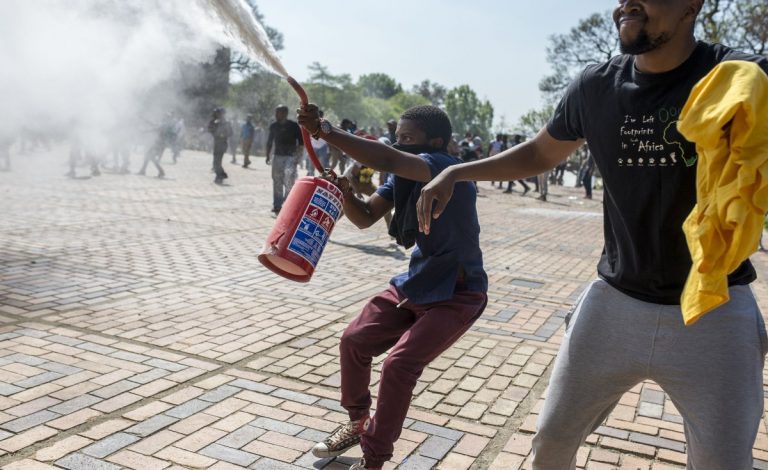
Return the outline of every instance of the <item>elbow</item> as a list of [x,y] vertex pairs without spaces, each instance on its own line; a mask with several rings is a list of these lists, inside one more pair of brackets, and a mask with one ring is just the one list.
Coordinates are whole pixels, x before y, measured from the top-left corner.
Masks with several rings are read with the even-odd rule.
[[371,221],[369,220],[359,220],[355,221],[350,219],[355,226],[359,229],[363,230],[368,228],[372,226],[373,225]]

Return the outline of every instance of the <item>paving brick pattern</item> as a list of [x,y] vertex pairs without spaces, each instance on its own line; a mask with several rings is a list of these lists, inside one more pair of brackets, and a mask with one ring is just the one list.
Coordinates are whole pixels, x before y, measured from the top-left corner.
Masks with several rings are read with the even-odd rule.
[[[408,253],[391,242],[382,225],[360,232],[344,221],[338,225],[310,284],[291,283],[263,269],[256,259],[272,223],[269,169],[259,159],[250,171],[226,164],[232,183],[221,188],[210,183],[210,156],[186,151],[178,165],[167,166],[168,179],[108,174],[96,178],[64,179],[66,147],[48,153],[14,157],[14,173],[0,173],[0,363],[0,468],[12,470],[62,469],[346,469],[361,456],[358,449],[336,459],[315,459],[309,449],[346,419],[339,402],[338,342],[344,327],[369,297],[383,289],[391,275],[406,269]],[[478,204],[489,284],[489,306],[468,333],[426,369],[415,390],[411,411],[387,469],[528,469],[535,422],[545,399],[549,374],[563,334],[564,319],[595,272],[595,263],[602,247],[601,192],[594,201],[582,201],[580,189],[553,187],[548,204],[515,193],[508,195],[481,182]],[[686,448],[680,415],[663,391],[651,381],[634,387],[579,452],[579,469],[684,469]],[[761,253],[752,257],[762,278],[753,285],[761,305],[768,312],[768,259]],[[754,448],[755,468],[768,470],[768,437],[762,425]],[[372,391],[375,396],[383,356],[374,362]]]

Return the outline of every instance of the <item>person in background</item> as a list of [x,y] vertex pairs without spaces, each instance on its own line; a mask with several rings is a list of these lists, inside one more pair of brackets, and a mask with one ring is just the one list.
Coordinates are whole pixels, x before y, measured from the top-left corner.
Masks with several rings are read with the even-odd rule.
[[[327,169],[330,168],[329,146],[324,140],[312,138],[311,143],[313,149],[323,169]],[[310,158],[309,154],[306,149],[303,149],[304,161],[307,172],[307,176],[315,176],[315,167]],[[322,118],[324,114],[320,109],[319,114]]]
[[223,108],[216,108],[213,112],[211,119],[208,124],[208,132],[213,136],[213,169],[215,173],[214,183],[221,185],[228,176],[224,170],[222,165],[223,157],[227,149],[229,140],[233,134],[232,126],[226,119],[226,110]]
[[296,122],[288,119],[288,106],[280,105],[275,108],[275,121],[269,126],[269,133],[266,145],[266,164],[272,164],[273,194],[273,205],[272,212],[278,215],[297,177],[297,169],[298,147],[304,144],[300,129]]
[[396,141],[396,133],[397,121],[394,119],[389,119],[386,123],[387,128],[387,132],[384,136],[388,138],[391,143],[397,142]]
[[253,121],[253,116],[249,114],[241,128],[240,135],[240,143],[243,154],[244,155],[243,168],[248,168],[250,165],[250,152],[255,139],[256,131]]
[[175,122],[173,127],[174,135],[173,141],[171,146],[173,162],[176,163],[180,157],[181,152],[185,146],[186,140],[186,128],[184,120],[182,117],[178,117]]
[[[491,157],[497,154],[506,149],[506,136],[500,133],[496,135],[495,140],[493,140],[489,143],[487,155],[486,153],[485,158]],[[502,188],[502,183],[500,180],[499,184],[499,188]],[[493,188],[496,183],[492,181],[491,185]]]
[[[228,141],[228,148],[230,151],[232,157],[231,162],[233,164],[237,164],[236,155],[240,137],[239,135],[233,132]],[[238,120],[236,116],[233,116],[233,118],[230,125],[231,125],[232,129],[240,129],[240,125]]]
[[141,168],[137,174],[145,176],[147,167],[150,162],[155,165],[158,171],[157,178],[164,178],[165,173],[160,163],[163,154],[166,148],[170,148],[173,144],[175,138],[173,114],[169,112],[165,115],[165,119],[161,125],[157,128],[157,132],[155,140],[146,150],[143,163]]
[[[525,179],[520,179],[516,181],[521,184],[524,189],[521,195],[524,196],[530,191],[530,186],[526,183]],[[513,136],[513,140],[510,147],[513,147],[522,143],[523,139],[522,135],[517,134]],[[507,189],[503,192],[507,193],[511,193],[513,187],[515,183],[514,181],[509,181],[507,185]],[[538,192],[538,185],[537,190]]]
[[587,147],[587,157],[584,162],[582,166],[581,177],[581,181],[585,189],[585,199],[592,199],[593,180],[592,182],[595,167],[594,160],[589,152]]

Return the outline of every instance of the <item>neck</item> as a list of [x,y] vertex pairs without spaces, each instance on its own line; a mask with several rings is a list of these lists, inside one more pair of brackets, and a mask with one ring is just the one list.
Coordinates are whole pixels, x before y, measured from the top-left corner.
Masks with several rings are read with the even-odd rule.
[[639,55],[634,56],[635,64],[636,68],[641,72],[648,73],[663,73],[674,69],[679,66],[688,59],[696,47],[696,41],[692,34],[681,41],[671,41],[656,49]]

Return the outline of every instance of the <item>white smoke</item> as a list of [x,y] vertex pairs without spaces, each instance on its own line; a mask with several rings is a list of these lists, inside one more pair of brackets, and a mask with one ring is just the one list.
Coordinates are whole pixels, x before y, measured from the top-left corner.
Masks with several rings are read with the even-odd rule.
[[0,114],[0,133],[16,133],[23,128],[52,130],[63,129],[70,135],[74,129],[78,136],[100,146],[106,132],[141,117],[142,105],[150,90],[179,75],[180,65],[211,61],[217,48],[225,46],[243,50],[242,45],[233,37],[206,0],[1,0],[0,5],[0,100],[3,108]]

